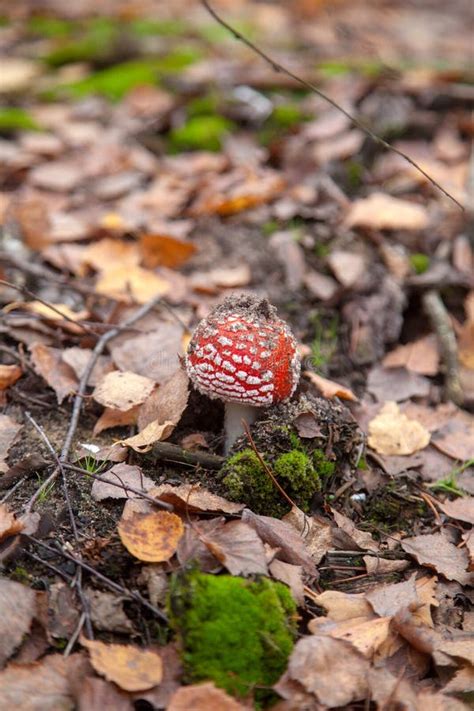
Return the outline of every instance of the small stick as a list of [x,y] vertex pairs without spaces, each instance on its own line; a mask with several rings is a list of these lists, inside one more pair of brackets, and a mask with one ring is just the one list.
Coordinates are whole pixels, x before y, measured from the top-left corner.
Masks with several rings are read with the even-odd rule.
[[201,4],[214,19],[237,39],[262,58],[275,72],[283,74],[291,78],[303,87],[312,91],[349,119],[352,124],[362,131],[376,143],[382,147],[395,153],[404,159],[426,178],[427,180],[460,208],[464,212],[465,208],[457,199],[446,190],[434,179],[417,163],[407,154],[381,138],[341,106],[334,100],[323,92],[315,85],[299,76],[275,60],[232,26],[222,19],[207,0],[200,0]]
[[60,461],[66,461],[68,457],[79,421],[83,400],[85,396],[89,378],[96,363],[109,341],[128,328],[148,313],[160,302],[162,297],[157,295],[140,308],[129,318],[120,325],[114,327],[102,335],[98,340],[80,380],[79,387],[74,399],[72,413],[70,422],[60,457]]
[[39,302],[60,316],[62,319],[82,328],[83,331],[89,335],[96,337],[97,334],[90,328],[80,321],[76,321],[72,318],[64,313],[54,305],[43,299],[27,288],[23,286],[18,286],[6,280],[0,279],[0,283],[21,293]]
[[117,583],[74,556],[66,552],[59,546],[54,548],[43,542],[33,536],[27,535],[27,538],[49,551],[49,552],[59,554],[75,563],[100,580],[111,589],[134,600],[151,611],[164,622],[168,622],[166,615],[144,598],[136,591],[130,590]]
[[423,294],[422,298],[423,306],[430,320],[438,341],[446,370],[445,388],[447,397],[457,405],[462,406],[464,399],[463,393],[459,378],[458,352],[456,339],[449,314],[437,290],[432,289]]
[[206,469],[218,470],[222,467],[225,461],[223,457],[205,452],[193,452],[185,450],[174,444],[167,442],[157,442],[153,444],[152,453],[163,459],[193,466],[200,465]]
[[64,462],[61,464],[65,468],[82,474],[86,477],[90,477],[97,480],[110,485],[115,486],[127,492],[129,491],[136,494],[138,497],[148,501],[153,504],[166,510],[172,512],[174,509],[173,505],[169,503],[153,497],[148,494],[147,493],[121,481],[114,482],[100,475],[90,472],[88,472],[77,466]]

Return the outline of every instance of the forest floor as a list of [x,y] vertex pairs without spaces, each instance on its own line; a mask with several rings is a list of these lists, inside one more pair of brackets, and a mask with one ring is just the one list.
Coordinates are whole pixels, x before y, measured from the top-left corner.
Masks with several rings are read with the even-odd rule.
[[[0,2],[0,693],[0,708],[169,711],[271,708],[280,711],[339,709],[468,709],[474,694],[472,585],[474,566],[474,166],[472,155],[471,3],[294,0],[286,3],[219,0],[210,4],[251,46],[218,23],[203,2],[148,0],[77,1],[72,8],[57,0]],[[296,336],[302,364],[301,382],[290,402],[266,411],[223,457],[223,404],[197,392],[187,380],[183,358],[195,327],[228,294],[266,296]]]

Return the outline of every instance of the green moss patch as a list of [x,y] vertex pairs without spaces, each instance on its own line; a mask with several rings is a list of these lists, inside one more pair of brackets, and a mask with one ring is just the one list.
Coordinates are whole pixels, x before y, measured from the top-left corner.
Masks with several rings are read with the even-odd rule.
[[235,696],[246,697],[256,689],[255,696],[260,702],[271,695],[270,688],[278,679],[286,667],[296,633],[296,605],[287,587],[264,577],[254,582],[231,576],[215,576],[192,571],[174,578],[169,595],[169,610],[170,624],[180,637],[185,672],[189,681],[213,680],[216,685]]
[[38,124],[28,112],[21,108],[13,107],[6,107],[4,108],[0,108],[0,133],[10,133],[19,130],[40,130],[40,126]]
[[[289,505],[267,473],[255,453],[248,448],[232,456],[223,468],[223,485],[227,496],[232,500],[247,503],[254,512],[259,514],[280,517],[289,511]],[[334,471],[335,465],[326,458],[321,450],[316,450],[310,454],[304,450],[298,437],[294,434],[293,449],[276,457],[269,457],[267,462],[277,481],[292,500],[304,511],[309,511],[313,497],[321,488],[322,479],[331,475]]]

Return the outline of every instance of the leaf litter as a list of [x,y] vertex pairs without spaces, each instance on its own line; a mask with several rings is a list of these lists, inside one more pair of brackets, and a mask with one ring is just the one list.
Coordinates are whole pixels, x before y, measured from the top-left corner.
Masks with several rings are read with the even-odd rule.
[[[0,636],[0,705],[39,708],[127,708],[144,699],[154,708],[251,708],[264,687],[273,687],[281,708],[351,708],[356,704],[466,709],[472,684],[468,602],[473,571],[471,478],[474,471],[472,250],[462,216],[416,169],[391,152],[367,151],[362,132],[311,92],[296,93],[297,81],[253,58],[204,13],[181,2],[168,9],[158,0],[151,21],[142,7],[117,6],[114,17],[83,2],[72,19],[54,7],[43,14],[23,0],[19,16],[8,12],[0,30],[1,79],[0,208],[4,230],[1,255],[0,474],[0,608],[7,626]],[[240,12],[259,47],[290,56],[293,71],[305,78],[317,45],[316,84],[384,135],[398,135],[395,145],[467,205],[470,125],[464,59],[467,53],[465,10],[448,14],[458,41],[449,42],[446,10],[435,4],[424,10],[396,1],[392,14],[367,3],[298,3],[271,7],[241,0],[226,12],[230,21]],[[221,469],[222,408],[191,389],[181,363],[192,330],[229,292],[266,294],[296,332],[306,379],[286,410],[265,413],[251,428],[253,439],[237,445],[265,458],[265,486],[279,470],[278,456],[292,455],[292,470],[303,463],[320,478],[305,510],[289,503],[283,518],[253,511],[255,499],[230,494]],[[234,699],[211,670],[194,680],[169,637],[170,600],[180,573],[197,566],[214,580],[278,581],[298,605],[299,636],[279,675]],[[391,57],[395,72],[367,64],[359,45],[362,38]],[[443,324],[423,309],[428,292],[434,290],[448,314]],[[435,48],[456,71],[444,75],[432,63]],[[415,46],[403,27],[427,27]],[[103,42],[90,42],[96,31],[110,39],[104,70]],[[341,44],[340,22],[350,23],[353,35]],[[459,395],[449,402],[456,377]]]

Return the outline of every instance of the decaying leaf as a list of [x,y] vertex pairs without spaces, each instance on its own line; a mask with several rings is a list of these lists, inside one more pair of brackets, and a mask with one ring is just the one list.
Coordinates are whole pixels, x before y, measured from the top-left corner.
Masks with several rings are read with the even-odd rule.
[[39,375],[41,375],[50,387],[55,391],[58,403],[61,404],[65,397],[76,391],[78,386],[78,381],[72,368],[62,361],[62,351],[39,343],[34,343],[30,348],[32,364]]
[[[81,378],[89,362],[92,355],[92,350],[90,349],[75,347],[72,347],[62,350],[62,360],[72,368],[78,380]],[[88,381],[88,385],[95,387],[102,378],[114,369],[109,357],[100,355],[89,377]]]
[[403,367],[412,372],[422,375],[433,376],[438,373],[439,365],[439,353],[436,338],[431,335],[417,340],[408,344],[399,346],[389,353],[387,355],[382,362],[383,366],[387,368]]
[[354,618],[336,623],[332,622],[327,622],[325,618],[316,618],[311,621],[309,625],[309,629],[313,634],[320,635],[329,636],[335,639],[342,639],[347,641],[367,659],[372,659],[380,647],[386,642],[390,632],[391,616],[385,616],[372,619],[358,618]]
[[296,644],[288,662],[288,671],[290,678],[299,682],[309,692],[313,693],[318,701],[329,708],[339,707],[365,698],[367,694],[367,675],[369,668],[369,661],[349,643],[344,640],[319,635],[301,638]]
[[379,544],[374,540],[369,532],[364,532],[357,529],[353,521],[344,515],[334,509],[331,509],[335,522],[340,529],[341,529],[352,539],[354,546],[363,550],[368,550],[379,551]]
[[0,391],[5,390],[15,383],[18,379],[22,376],[23,372],[21,367],[17,365],[0,365]]
[[449,580],[455,580],[465,585],[473,584],[474,579],[474,575],[467,572],[469,561],[468,555],[465,549],[458,548],[452,543],[442,533],[421,535],[403,539],[401,543],[402,548],[410,555],[414,557],[420,564],[432,568]]
[[94,390],[93,394],[93,398],[105,407],[125,411],[131,410],[131,408],[144,402],[155,387],[155,382],[143,376],[130,372],[113,371],[104,376]]
[[138,415],[141,407],[138,405],[124,411],[107,407],[94,425],[93,434],[95,436],[108,429],[122,426],[133,425],[137,423]]
[[364,227],[377,230],[390,229],[422,230],[426,228],[429,222],[427,211],[423,206],[404,200],[392,197],[384,193],[372,193],[369,197],[361,199],[355,201],[346,217],[346,225],[350,227]]
[[167,707],[167,711],[199,711],[245,711],[245,707],[238,702],[224,691],[217,688],[213,683],[207,682],[200,684],[186,686],[179,689],[173,694]]
[[0,472],[4,472],[9,468],[5,462],[10,448],[15,441],[22,427],[22,425],[14,421],[14,419],[9,416],[4,414],[0,414]]
[[451,518],[468,523],[474,526],[474,497],[470,496],[470,497],[459,498],[452,501],[438,502],[438,506],[445,514]]
[[321,393],[325,398],[332,399],[336,397],[345,400],[357,401],[357,398],[351,390],[343,385],[322,377],[312,371],[304,371],[303,375],[309,379]]
[[239,514],[243,509],[245,505],[228,501],[224,498],[210,492],[198,484],[182,484],[178,486],[174,486],[167,484],[162,484],[149,491],[150,495],[169,503],[173,505],[175,509],[192,513],[223,513],[233,515]]
[[[232,521],[200,537],[204,544],[219,562],[233,575],[264,575],[268,573],[263,543],[254,529],[241,521]],[[198,532],[200,526],[197,524]]]
[[143,514],[138,513],[128,518],[122,518],[119,523],[118,528],[119,535],[123,544],[131,554],[140,560],[148,562],[159,562],[169,560],[176,551],[178,543],[184,532],[184,528],[181,518],[175,514],[164,511],[160,511]]
[[405,414],[401,413],[398,405],[394,402],[387,402],[376,417],[369,422],[369,428],[368,445],[382,455],[408,455],[425,448],[430,443],[430,433],[418,421],[409,419]]
[[105,631],[126,633],[127,632],[133,632],[133,625],[131,621],[127,616],[123,608],[124,599],[115,593],[96,590],[90,588],[84,591],[89,604],[90,610],[91,620],[95,628],[101,630]]
[[95,670],[108,680],[113,682],[126,691],[139,691],[149,689],[160,683],[162,676],[162,663],[161,658],[156,652],[145,650],[129,645],[106,644],[99,641],[82,638],[80,643],[88,649],[91,663]]
[[184,369],[180,368],[168,380],[155,391],[151,393],[140,409],[138,420],[139,429],[142,430],[154,421],[160,424],[169,421],[176,425],[179,421],[188,401],[189,395],[189,379]]
[[360,280],[367,268],[366,260],[359,254],[341,250],[333,250],[328,256],[327,261],[336,278],[345,288],[349,288],[354,285]]
[[124,488],[128,485],[137,490],[146,492],[154,486],[153,480],[143,474],[142,470],[137,466],[133,466],[123,463],[118,463],[107,471],[101,474],[101,480],[94,479],[91,493],[93,500],[100,501],[107,498],[119,499],[124,498],[137,498],[137,494]]
[[[0,670],[14,651],[20,644],[24,636],[29,630],[36,609],[35,592],[31,589],[16,582],[5,579],[0,579]],[[3,693],[0,687],[0,700]]]
[[327,590],[320,594],[315,599],[316,603],[325,609],[329,618],[335,621],[342,621],[349,620],[353,618],[361,618],[370,619],[375,616],[372,608],[362,593],[352,594],[336,590]]
[[93,670],[81,654],[75,654],[66,658],[61,654],[51,654],[38,662],[23,664],[10,664],[0,674],[0,709],[20,709],[24,711],[38,711],[45,709],[60,711],[74,707],[71,679],[80,684],[85,675]]

